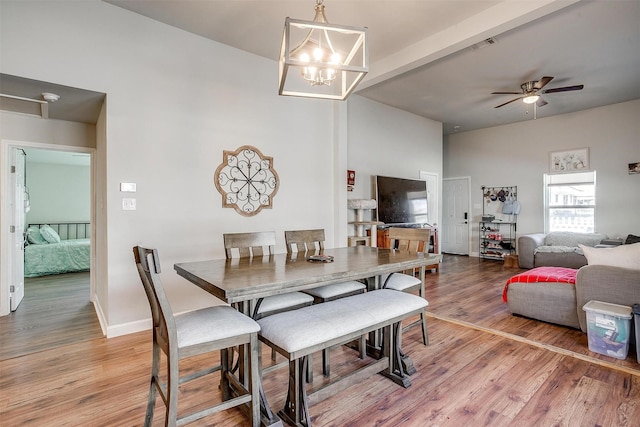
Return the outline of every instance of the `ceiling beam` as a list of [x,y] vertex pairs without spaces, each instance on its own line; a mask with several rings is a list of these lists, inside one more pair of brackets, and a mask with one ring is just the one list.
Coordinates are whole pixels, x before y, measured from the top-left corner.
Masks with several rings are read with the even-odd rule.
[[582,0],[540,0],[534,1],[506,0],[478,14],[403,49],[370,65],[369,73],[359,85],[356,92],[425,65],[478,43],[576,3]]

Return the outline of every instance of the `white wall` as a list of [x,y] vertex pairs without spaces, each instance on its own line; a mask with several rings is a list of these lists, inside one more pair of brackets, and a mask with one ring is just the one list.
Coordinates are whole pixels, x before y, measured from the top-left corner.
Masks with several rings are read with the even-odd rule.
[[12,112],[0,111],[0,138],[5,140],[26,141],[37,144],[40,143],[73,147],[95,148],[96,144],[96,132],[95,125],[57,120],[47,120],[27,115]]
[[[277,96],[277,63],[173,28],[105,3],[94,1],[0,2],[0,66],[3,73],[107,93],[107,109],[98,133],[96,217],[106,222],[106,235],[95,241],[99,251],[104,246],[107,269],[97,274],[98,310],[102,310],[111,336],[139,329],[150,312],[132,259],[132,246],[139,244],[158,247],[164,270],[163,281],[176,312],[213,304],[216,299],[178,277],[171,266],[177,262],[224,257],[222,233],[275,229],[279,240],[277,250],[284,251],[284,229],[319,228],[344,230],[343,238],[327,232],[327,246],[345,244],[343,204],[335,201],[346,199],[345,136],[345,127],[349,133],[366,130],[366,112],[353,124],[344,122],[345,114],[335,114],[335,102]],[[251,217],[243,217],[231,209],[222,209],[221,197],[213,183],[213,173],[222,160],[223,152],[244,145],[253,145],[272,158],[281,182],[272,208]],[[119,192],[119,182],[137,182],[137,211],[122,211],[121,198],[130,196]],[[425,168],[440,155],[421,155]],[[407,176],[416,176],[422,165],[415,163]],[[372,172],[401,175],[398,169]]]
[[90,222],[90,166],[80,166],[30,162],[27,155],[27,185],[30,196],[30,210],[26,215],[27,223],[45,223],[70,221],[74,222],[83,221]]
[[[356,171],[356,183],[353,191],[347,194],[348,199],[373,198],[372,176],[379,175],[403,178],[420,179],[420,171],[434,172],[442,178],[442,123],[405,112],[367,99],[356,95],[350,98],[348,106],[349,122],[348,169]],[[348,219],[353,221],[353,211]],[[354,230],[350,229],[349,234],[354,234]]]
[[[630,233],[640,235],[640,175],[628,175],[628,163],[640,161],[640,100],[573,113],[451,135],[445,144],[444,157],[444,177],[471,176],[471,188],[472,204],[482,206],[481,186],[518,186],[518,199],[522,205],[522,211],[518,218],[518,235],[544,231],[543,193],[543,174],[549,172],[549,152],[566,149],[588,147],[590,151],[591,169],[595,170],[597,178],[596,208],[596,231],[612,236],[625,236]],[[472,234],[473,246],[477,253],[478,227],[475,223]],[[481,209],[473,209],[473,221],[479,221]]]

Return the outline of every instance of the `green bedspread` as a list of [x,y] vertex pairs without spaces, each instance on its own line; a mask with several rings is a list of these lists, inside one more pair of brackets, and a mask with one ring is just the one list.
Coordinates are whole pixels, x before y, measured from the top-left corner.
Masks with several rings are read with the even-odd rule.
[[90,239],[76,239],[72,240],[64,240],[59,243],[47,244],[28,245],[25,249],[24,272],[24,277],[34,277],[55,274],[83,271],[88,271],[90,267]]

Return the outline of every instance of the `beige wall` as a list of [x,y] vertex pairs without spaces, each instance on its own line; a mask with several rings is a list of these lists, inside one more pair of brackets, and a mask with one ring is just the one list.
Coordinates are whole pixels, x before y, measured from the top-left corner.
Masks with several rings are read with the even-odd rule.
[[[158,247],[162,261],[163,281],[174,309],[178,312],[218,303],[214,298],[177,276],[172,267],[176,262],[224,257],[222,233],[273,229],[278,235],[277,251],[284,251],[283,230],[297,228],[326,228],[328,247],[346,242],[346,177],[347,155],[361,156],[347,150],[350,135],[365,132],[363,120],[350,124],[346,103],[277,96],[277,62],[222,45],[99,1],[34,1],[30,2],[0,2],[0,72],[18,76],[107,93],[107,102],[96,133],[95,186],[97,266],[95,274],[98,311],[109,336],[148,328],[149,310],[132,258],[132,247],[137,244]],[[234,150],[242,145],[253,145],[272,158],[281,182],[272,207],[251,218],[238,215],[233,209],[222,209],[222,200],[213,183],[213,173],[222,160],[223,150]],[[137,211],[123,211],[120,182],[137,182]],[[375,122],[388,112],[379,106],[362,112]],[[403,157],[392,152],[385,154],[392,164],[402,161]],[[397,130],[399,140],[404,139],[402,130]],[[440,163],[437,151],[432,162]]]
[[94,125],[57,120],[47,120],[22,114],[0,111],[0,138],[7,140],[23,141],[36,144],[40,143],[70,147],[96,148],[96,130]]
[[[442,178],[442,123],[411,114],[355,95],[349,101],[349,122],[348,169],[356,171],[356,184],[353,191],[347,194],[348,199],[373,198],[372,176],[379,175],[415,179],[420,179],[420,171],[435,173]],[[350,212],[350,220],[353,220],[354,213]],[[354,234],[354,230],[350,229],[350,234]]]
[[[471,189],[472,205],[482,207],[481,186],[518,186],[518,199],[522,205],[522,212],[518,219],[518,234],[541,232],[544,228],[543,195],[543,174],[549,172],[549,152],[575,148],[589,147],[591,168],[596,171],[597,187],[596,231],[612,236],[625,236],[630,233],[640,235],[640,175],[628,175],[628,163],[640,161],[640,100],[573,113],[451,135],[445,143],[444,158],[444,177],[471,176]],[[473,248],[477,252],[478,226],[474,223],[472,232]],[[482,210],[475,208],[472,217],[474,221],[479,221]]]

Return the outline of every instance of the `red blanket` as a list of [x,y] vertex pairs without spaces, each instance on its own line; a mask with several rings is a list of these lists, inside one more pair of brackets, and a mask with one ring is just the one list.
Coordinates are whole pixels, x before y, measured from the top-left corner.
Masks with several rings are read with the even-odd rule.
[[546,282],[567,283],[575,285],[577,272],[578,270],[569,268],[559,267],[538,267],[511,277],[506,283],[503,292],[503,302],[507,303],[507,291],[509,284],[518,282],[519,283],[533,283]]

